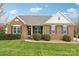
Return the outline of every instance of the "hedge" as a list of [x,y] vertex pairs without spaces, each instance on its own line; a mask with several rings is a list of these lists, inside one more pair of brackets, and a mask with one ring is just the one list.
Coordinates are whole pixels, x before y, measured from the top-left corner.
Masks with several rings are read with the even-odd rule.
[[50,39],[50,35],[48,34],[33,34],[33,36],[32,36],[34,40],[44,40],[49,41]]
[[41,40],[41,34],[33,34],[33,39],[36,40]]
[[50,39],[50,35],[48,34],[42,34],[41,37],[42,41],[43,40],[49,41]]
[[64,41],[70,42],[71,41],[71,37],[67,35],[64,35],[62,39]]
[[19,34],[0,34],[0,40],[11,40],[20,39],[21,37],[21,35]]

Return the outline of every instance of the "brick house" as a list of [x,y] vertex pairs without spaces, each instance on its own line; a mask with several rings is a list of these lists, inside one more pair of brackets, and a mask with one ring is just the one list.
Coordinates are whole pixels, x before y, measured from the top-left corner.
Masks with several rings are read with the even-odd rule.
[[21,38],[24,39],[29,38],[27,37],[31,37],[31,35],[35,33],[46,34],[50,34],[51,39],[49,40],[60,40],[63,36],[64,35],[70,35],[71,38],[73,38],[74,34],[74,25],[71,20],[62,13],[60,12],[56,13],[55,15],[51,16],[18,16],[16,17],[7,24],[6,29],[6,33],[17,33],[15,34],[20,33],[21,34]]

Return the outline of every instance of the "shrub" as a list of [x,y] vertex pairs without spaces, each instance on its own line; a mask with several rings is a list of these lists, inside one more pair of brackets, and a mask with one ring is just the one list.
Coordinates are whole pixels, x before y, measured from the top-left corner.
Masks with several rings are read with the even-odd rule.
[[6,34],[5,31],[5,26],[4,26],[0,28],[0,40],[9,40],[20,39],[21,37],[21,35],[19,34]]
[[5,40],[5,34],[0,34],[0,40]]
[[41,34],[41,40],[44,40],[44,34]]
[[62,39],[64,41],[70,42],[71,41],[71,37],[67,35],[64,35]]
[[21,35],[19,34],[0,34],[0,40],[11,40],[20,39],[21,37]]
[[42,41],[43,40],[49,41],[50,39],[50,35],[48,34],[42,34],[41,37]]
[[37,40],[41,40],[41,34],[33,34],[33,39],[39,41]]
[[20,34],[6,34],[6,39],[10,39],[8,40],[15,39],[20,39],[21,38]]
[[2,27],[0,29],[0,34],[3,34],[1,35],[5,34],[5,29],[6,28]]

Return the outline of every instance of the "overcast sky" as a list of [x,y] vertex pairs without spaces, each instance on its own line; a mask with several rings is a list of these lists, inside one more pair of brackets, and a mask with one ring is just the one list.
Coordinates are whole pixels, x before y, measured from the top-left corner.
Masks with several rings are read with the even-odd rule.
[[64,14],[72,19],[72,21],[76,21],[77,18],[78,20],[79,14],[79,4],[71,3],[39,3],[41,4],[36,3],[38,4],[34,3],[29,4],[31,3],[7,3],[5,4],[4,5],[4,11],[6,12],[5,16],[10,19],[11,19],[16,16],[21,15],[30,15],[43,16],[50,16],[54,14],[59,11],[64,13]]

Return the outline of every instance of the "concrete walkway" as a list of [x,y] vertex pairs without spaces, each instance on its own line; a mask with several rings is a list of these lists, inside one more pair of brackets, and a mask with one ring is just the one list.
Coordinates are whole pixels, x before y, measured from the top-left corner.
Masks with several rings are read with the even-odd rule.
[[38,42],[49,43],[75,43],[79,44],[79,42],[71,42],[59,41],[54,40],[50,41],[41,41],[43,40],[39,41],[37,41],[28,39],[24,41],[31,42]]
[[73,40],[79,42],[79,38],[73,38]]

